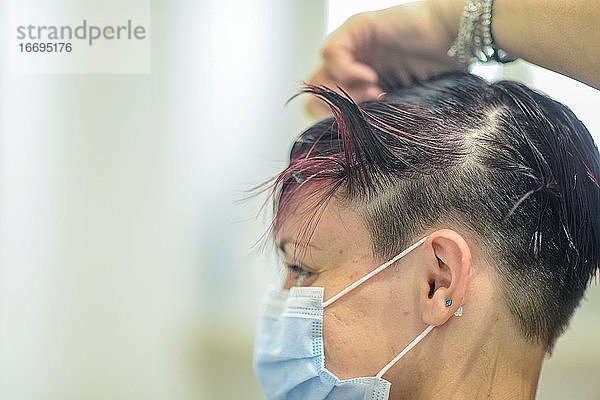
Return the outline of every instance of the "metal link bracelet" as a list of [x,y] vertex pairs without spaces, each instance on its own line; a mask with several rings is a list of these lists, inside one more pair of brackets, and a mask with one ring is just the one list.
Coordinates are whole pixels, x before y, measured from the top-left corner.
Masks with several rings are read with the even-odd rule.
[[516,60],[515,57],[496,47],[493,38],[491,29],[492,17],[493,0],[466,0],[465,6],[457,37],[448,51],[448,56],[457,58],[460,63],[466,67],[476,60],[483,63],[494,61],[501,63],[507,63]]

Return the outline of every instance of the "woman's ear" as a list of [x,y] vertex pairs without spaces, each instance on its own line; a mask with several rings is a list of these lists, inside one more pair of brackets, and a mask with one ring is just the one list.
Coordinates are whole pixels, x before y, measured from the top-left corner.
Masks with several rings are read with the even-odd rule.
[[467,286],[470,278],[471,258],[471,253],[468,245],[461,235],[451,229],[441,229],[430,234],[423,244],[425,250],[424,265],[420,278],[423,283],[421,286],[425,289],[419,295],[419,301],[421,308],[422,319],[425,324],[438,326],[443,324],[462,307]]

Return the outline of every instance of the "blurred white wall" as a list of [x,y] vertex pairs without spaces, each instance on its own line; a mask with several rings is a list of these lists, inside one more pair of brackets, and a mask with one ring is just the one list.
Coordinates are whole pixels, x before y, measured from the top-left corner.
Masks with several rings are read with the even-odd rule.
[[189,200],[195,188],[181,185],[181,165],[174,163],[177,149],[175,123],[181,118],[173,76],[178,75],[176,60],[184,57],[175,30],[175,10],[165,2],[153,5],[156,34],[153,44],[153,74],[144,75],[30,75],[8,74],[3,60],[0,88],[0,208],[0,399],[54,399],[197,398],[202,389],[185,375],[189,348],[189,326],[198,319],[198,257],[192,247]]
[[[0,58],[0,396],[4,400],[261,398],[249,367],[254,319],[263,284],[277,274],[273,258],[251,248],[266,228],[260,220],[254,221],[257,200],[235,206],[243,191],[280,169],[292,136],[306,123],[301,116],[301,101],[284,108],[284,103],[314,63],[324,30],[324,1],[223,1],[152,1],[152,74],[143,75],[107,75],[9,74],[7,58]],[[0,25],[7,26],[8,0],[0,1]],[[7,55],[7,30],[1,30],[0,52]],[[244,380],[242,385],[231,385],[228,379]]]

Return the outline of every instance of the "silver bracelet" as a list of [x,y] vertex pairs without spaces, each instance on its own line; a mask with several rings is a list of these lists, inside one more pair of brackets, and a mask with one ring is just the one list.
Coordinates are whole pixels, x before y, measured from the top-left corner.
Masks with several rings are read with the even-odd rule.
[[483,63],[494,61],[501,63],[505,63],[517,60],[515,57],[496,47],[491,31],[493,0],[466,0],[458,35],[448,52],[448,56],[457,58],[460,63],[466,67],[476,60]]

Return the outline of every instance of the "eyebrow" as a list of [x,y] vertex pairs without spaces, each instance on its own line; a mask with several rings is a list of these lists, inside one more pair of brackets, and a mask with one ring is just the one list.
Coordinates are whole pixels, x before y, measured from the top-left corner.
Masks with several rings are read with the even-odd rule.
[[[283,238],[277,245],[280,250],[285,254],[287,254],[285,248],[286,245],[290,243],[298,244],[299,243],[295,241],[287,238]],[[322,251],[322,249],[310,243],[308,243],[307,246],[313,248],[317,250]]]

